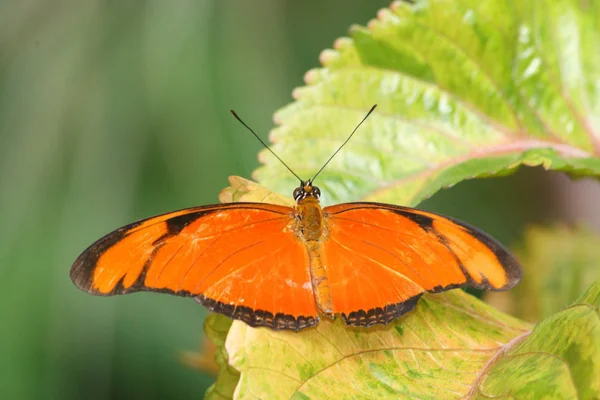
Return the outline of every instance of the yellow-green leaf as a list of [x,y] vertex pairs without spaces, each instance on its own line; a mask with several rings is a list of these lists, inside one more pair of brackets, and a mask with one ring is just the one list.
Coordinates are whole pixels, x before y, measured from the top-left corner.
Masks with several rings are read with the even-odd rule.
[[339,319],[334,321],[323,319],[317,327],[299,332],[276,332],[263,328],[252,328],[241,322],[234,321],[227,337],[225,347],[229,356],[229,364],[241,373],[235,398],[341,398],[348,396],[367,399],[412,396],[425,399],[456,398],[468,392],[479,371],[513,338],[527,332],[529,325],[499,312],[459,289],[444,294],[423,296],[416,310],[386,326],[370,329],[348,328]]
[[219,199],[221,203],[241,202],[256,202],[276,204],[291,206],[295,205],[294,200],[290,198],[274,192],[254,182],[238,176],[230,176],[229,179],[230,186],[222,190],[219,195]]
[[[460,290],[434,295],[425,295],[415,310],[387,326],[373,329],[357,329],[345,327],[340,321],[324,320],[315,328],[299,332],[275,332],[265,328],[251,328],[241,322],[233,322],[227,338],[220,331],[219,346],[230,357],[226,376],[232,377],[231,368],[240,372],[239,379],[219,380],[223,393],[231,393],[230,398],[289,398],[306,399],[339,398],[367,399],[378,398],[459,399],[465,398],[552,399],[594,399],[600,396],[600,299],[600,281],[594,285],[570,307],[545,319],[532,330],[529,325],[503,314]],[[212,321],[227,321],[227,317],[215,316]]]

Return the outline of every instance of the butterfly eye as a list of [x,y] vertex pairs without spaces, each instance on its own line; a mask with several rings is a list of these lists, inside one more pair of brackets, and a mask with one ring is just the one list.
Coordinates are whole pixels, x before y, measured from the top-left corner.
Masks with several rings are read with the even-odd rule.
[[299,199],[303,197],[304,189],[300,187],[299,187],[294,190],[293,195],[294,200],[298,201]]
[[313,195],[318,198],[320,197],[321,193],[319,188],[315,186],[313,188]]

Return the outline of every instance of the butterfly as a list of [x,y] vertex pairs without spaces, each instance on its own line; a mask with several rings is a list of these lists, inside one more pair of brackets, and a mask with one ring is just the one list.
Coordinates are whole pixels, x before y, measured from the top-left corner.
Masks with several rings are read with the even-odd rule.
[[[144,291],[151,291],[193,297],[209,309],[256,327],[296,331],[316,325],[322,316],[333,318],[338,314],[347,325],[367,327],[387,323],[412,310],[425,292],[436,293],[463,286],[491,290],[507,290],[519,282],[522,272],[519,262],[496,240],[487,234],[463,222],[434,213],[396,205],[367,202],[346,203],[322,207],[319,200],[322,193],[313,181],[376,107],[374,106],[349,137],[312,179],[300,180],[300,184],[293,192],[295,207],[272,204],[244,202],[193,207],[144,219],[122,227],[104,236],[85,250],[72,265],[70,276],[77,287],[91,294],[104,296]],[[235,117],[260,140],[256,134],[232,111]]]

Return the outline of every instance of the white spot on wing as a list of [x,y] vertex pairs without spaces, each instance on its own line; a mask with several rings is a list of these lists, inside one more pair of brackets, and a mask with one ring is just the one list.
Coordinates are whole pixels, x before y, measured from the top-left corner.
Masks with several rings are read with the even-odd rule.
[[288,287],[295,288],[300,288],[306,290],[311,290],[312,288],[311,282],[307,281],[305,282],[301,285],[292,281],[291,279],[287,279],[286,278],[285,283]]
[[291,288],[297,287],[297,284],[295,283],[290,279],[286,279],[285,282],[288,287],[293,287]]

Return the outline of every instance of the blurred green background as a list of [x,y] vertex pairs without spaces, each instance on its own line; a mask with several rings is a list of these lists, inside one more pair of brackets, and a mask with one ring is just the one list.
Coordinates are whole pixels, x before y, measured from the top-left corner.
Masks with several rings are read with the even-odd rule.
[[[258,164],[256,155],[261,146],[227,112],[232,107],[265,139],[272,124],[272,112],[290,102],[292,88],[303,84],[303,73],[318,65],[318,55],[354,23],[365,24],[386,1],[213,1],[73,1],[11,0],[0,2],[0,304],[0,397],[8,399],[157,399],[200,398],[213,379],[180,363],[180,351],[199,349],[205,310],[192,300],[146,293],[105,299],[86,295],[73,287],[68,274],[71,263],[83,249],[104,234],[136,219],[189,206],[217,202],[217,193],[226,186],[229,174],[247,177]],[[532,169],[508,178],[463,183],[430,199],[423,207],[447,213],[482,227],[506,243],[516,242],[524,224],[545,219],[549,208],[545,176]]]

